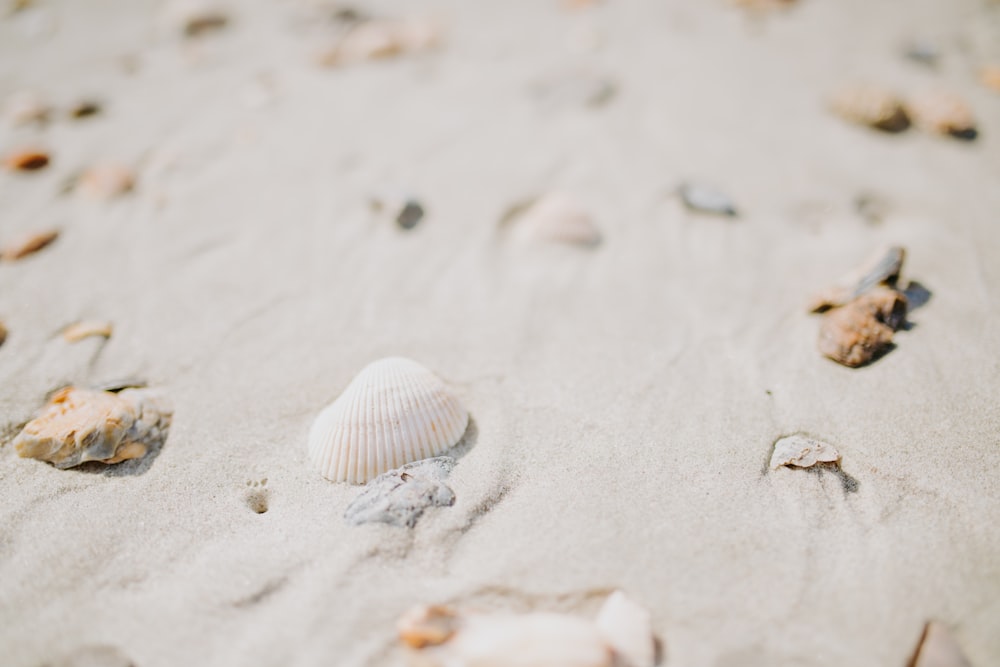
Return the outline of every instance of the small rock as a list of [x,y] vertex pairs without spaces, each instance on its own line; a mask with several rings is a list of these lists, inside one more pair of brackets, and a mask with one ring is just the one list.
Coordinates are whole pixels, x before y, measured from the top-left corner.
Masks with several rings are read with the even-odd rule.
[[145,456],[150,446],[165,441],[172,417],[173,410],[160,394],[151,390],[139,389],[128,389],[115,393],[72,387],[67,387],[54,394],[36,418],[29,422],[13,442],[19,456],[46,461],[61,469],[72,467],[88,461],[97,461],[110,464]]
[[350,525],[379,522],[397,526],[413,527],[427,508],[453,505],[455,498],[454,493],[444,482],[456,463],[452,457],[436,457],[414,462],[382,474],[367,484],[365,488],[346,509],[345,518]]
[[883,88],[867,85],[855,85],[842,88],[834,94],[831,100],[831,107],[836,114],[849,121],[886,132],[895,133],[906,130],[910,124],[910,119],[902,102],[896,95]]
[[971,663],[962,651],[955,638],[944,624],[936,621],[929,621],[926,626],[914,655],[908,664],[908,667],[972,667]]
[[97,321],[82,321],[70,325],[62,331],[63,338],[68,342],[77,342],[89,337],[102,337],[106,339],[111,337],[113,330],[111,322]]
[[825,314],[821,323],[818,347],[822,354],[848,367],[857,367],[867,364],[889,349],[894,331],[900,327],[905,320],[907,306],[906,297],[890,288],[879,287],[868,292],[848,303]]
[[771,469],[776,469],[782,466],[805,468],[811,467],[819,463],[836,463],[840,461],[840,454],[832,445],[802,435],[796,434],[779,439],[774,445],[774,449],[770,462]]
[[52,243],[59,237],[59,230],[52,229],[39,232],[32,233],[14,242],[8,244],[0,250],[0,260],[7,261],[13,261],[18,260],[39,251]]
[[935,43],[925,40],[915,40],[906,45],[903,51],[903,55],[908,59],[916,63],[929,67],[936,67],[940,58],[941,54],[939,47]]
[[711,213],[724,216],[733,217],[737,216],[737,211],[731,199],[723,192],[708,186],[689,183],[679,185],[678,192],[683,202],[688,209],[694,211]]
[[47,166],[50,161],[50,157],[48,153],[37,149],[23,149],[14,152],[5,157],[4,161],[4,165],[8,170],[15,171],[34,171],[39,170]]
[[961,139],[970,140],[975,139],[978,133],[974,116],[970,107],[962,98],[955,94],[943,92],[933,92],[914,98],[908,106],[910,113],[917,125],[927,130]]
[[90,167],[82,172],[75,183],[75,189],[91,199],[105,201],[132,191],[135,185],[135,176],[133,171],[126,167],[115,164],[104,164]]
[[424,208],[416,198],[407,194],[403,190],[396,188],[386,188],[371,197],[370,205],[373,210],[379,212],[384,212],[391,216],[398,226],[406,230],[414,228],[423,218],[425,214]]
[[70,118],[75,119],[82,119],[102,113],[102,106],[99,102],[92,100],[80,100],[69,107],[67,111]]

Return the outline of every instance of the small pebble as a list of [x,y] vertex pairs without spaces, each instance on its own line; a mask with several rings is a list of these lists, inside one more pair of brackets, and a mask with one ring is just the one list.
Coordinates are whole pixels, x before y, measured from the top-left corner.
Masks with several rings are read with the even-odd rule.
[[437,457],[414,462],[382,474],[367,484],[363,490],[346,509],[345,518],[350,525],[360,525],[366,523],[385,523],[396,526],[413,527],[427,508],[449,506],[455,502],[455,494],[444,482],[456,463],[452,457]]
[[0,321],[0,346],[4,343],[6,339],[8,334],[8,330],[2,321]]
[[39,251],[54,242],[59,235],[59,231],[55,229],[32,233],[17,241],[8,244],[0,250],[0,260],[7,261],[13,261],[18,260]]
[[3,165],[9,170],[14,171],[34,171],[39,170],[47,166],[50,162],[50,158],[49,154],[43,151],[35,149],[24,149],[13,152],[4,159]]
[[679,186],[678,191],[684,204],[689,210],[716,214],[731,217],[737,216],[737,211],[734,204],[728,195],[711,187],[697,184],[686,183]]
[[972,111],[968,104],[958,95],[939,91],[922,95],[913,99],[908,106],[911,115],[917,125],[927,130],[965,140],[972,140],[976,138],[978,133],[975,119]]
[[907,306],[906,297],[890,288],[879,287],[824,315],[821,323],[818,344],[819,352],[843,365],[854,368],[862,366],[881,356],[890,348],[894,333],[905,321]]
[[415,198],[407,194],[399,188],[386,188],[371,197],[370,206],[375,211],[388,214],[402,230],[410,230],[417,226],[425,216],[425,211],[421,203]]
[[849,121],[886,132],[895,133],[906,130],[910,124],[909,116],[900,99],[891,92],[883,88],[867,85],[854,85],[842,88],[834,94],[831,100],[831,107],[836,114]]
[[102,113],[102,107],[100,103],[92,100],[82,100],[70,106],[67,112],[70,118],[75,119],[82,119]]
[[916,63],[929,67],[936,67],[940,58],[941,54],[940,50],[937,45],[929,41],[918,40],[910,43],[904,48],[903,55],[908,59]]

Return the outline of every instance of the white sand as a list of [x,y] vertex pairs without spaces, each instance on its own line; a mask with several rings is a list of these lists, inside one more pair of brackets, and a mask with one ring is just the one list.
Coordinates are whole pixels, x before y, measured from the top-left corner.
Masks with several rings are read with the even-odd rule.
[[[152,2],[39,2],[37,9],[0,21],[0,96],[33,87],[63,106],[86,94],[106,101],[104,116],[0,133],[0,150],[36,142],[53,150],[53,164],[39,175],[0,174],[0,240],[53,223],[65,230],[54,246],[17,264],[0,264],[0,316],[11,332],[0,350],[0,412],[11,436],[56,386],[139,376],[168,391],[177,410],[163,451],[137,464],[63,471],[0,448],[0,663],[34,666],[107,643],[143,667],[190,665],[395,665],[394,619],[419,601],[593,614],[606,593],[620,587],[649,608],[672,667],[903,666],[929,617],[946,622],[977,667],[1000,664],[1000,407],[1000,187],[1000,96],[977,83],[976,66],[1000,58],[1000,9],[977,0],[898,2],[804,0],[792,11],[754,20],[720,1],[618,2],[571,14],[552,2],[372,2],[364,7],[387,17],[431,14],[449,26],[443,49],[435,54],[329,71],[312,64],[318,29],[305,27],[310,13],[295,2],[233,2],[233,25],[192,45],[165,31]],[[476,421],[476,440],[449,477],[458,502],[428,512],[414,529],[347,525],[341,516],[359,488],[325,482],[306,464],[305,437],[312,418],[368,362],[386,355],[412,356],[454,386]],[[934,292],[887,357],[860,371],[840,367],[815,352],[818,321],[802,310],[804,300],[888,241],[908,247],[904,274]],[[913,130],[894,137],[847,125],[825,110],[823,98],[839,83],[858,79],[884,83],[906,94],[941,86],[964,95],[983,124],[979,141],[969,144]],[[518,246],[498,239],[496,221],[513,201],[554,188],[574,193],[592,212],[606,240],[596,249]],[[539,105],[528,89],[537,78],[577,67],[616,78],[620,93],[601,109]],[[764,475],[773,440],[800,430],[834,444],[857,487],[847,493],[835,475],[782,469]],[[140,181],[135,194],[106,205],[56,193],[81,166],[106,159],[136,165]],[[406,184],[423,200],[429,216],[410,233],[370,214],[365,198],[385,182]],[[716,184],[732,195],[744,216],[731,222],[686,213],[668,191],[685,178]],[[941,68],[930,71],[899,58],[899,44],[914,34],[937,38],[945,50]],[[112,340],[65,344],[58,329],[84,316],[115,322]],[[884,224],[868,226],[851,211],[851,200],[861,191],[875,191],[892,204]],[[250,511],[248,483],[265,478],[267,513]],[[257,83],[262,74],[274,83],[274,102],[256,108]],[[137,72],[123,72],[122,57],[137,58]]]

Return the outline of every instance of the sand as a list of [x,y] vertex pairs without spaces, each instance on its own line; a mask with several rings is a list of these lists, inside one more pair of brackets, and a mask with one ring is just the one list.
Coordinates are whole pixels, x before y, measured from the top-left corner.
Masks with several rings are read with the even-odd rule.
[[[0,174],[0,241],[48,225],[63,230],[55,244],[17,263],[0,263],[0,317],[10,332],[0,351],[0,417],[0,663],[33,666],[102,653],[141,665],[398,665],[394,620],[416,602],[446,602],[492,609],[546,609],[591,616],[609,591],[622,589],[650,610],[670,667],[904,666],[929,618],[947,624],[975,666],[1000,664],[1000,435],[1000,226],[1000,96],[978,83],[977,66],[1000,59],[1000,7],[976,0],[897,2],[803,0],[787,12],[752,16],[720,1],[617,2],[571,13],[555,2],[371,2],[362,7],[382,16],[432,16],[447,28],[438,51],[334,70],[314,64],[323,33],[308,2],[232,2],[230,25],[193,43],[181,38],[152,1],[40,2],[0,22],[0,98],[29,87],[64,108],[85,95],[105,102],[103,115],[1,131],[0,150],[35,144],[52,150],[52,165],[37,174]],[[361,489],[325,481],[308,466],[304,442],[312,419],[368,362],[391,354],[415,358],[445,378],[473,415],[474,429],[450,478],[455,506],[429,510],[414,528],[347,525],[342,514]],[[176,406],[164,448],[137,462],[63,470],[17,456],[8,441],[54,389],[68,383],[88,385],[138,377],[167,392]],[[802,308],[807,299],[887,242],[909,249],[903,276],[932,292],[890,354],[864,369],[844,369],[815,351],[818,321]],[[892,136],[849,125],[829,112],[824,99],[838,84],[862,79],[909,94],[940,87],[962,94],[982,124],[977,142],[963,142],[915,130]],[[595,249],[509,242],[496,225],[511,203],[551,190],[568,192],[590,211],[604,238]],[[840,450],[844,475],[766,468],[774,440],[797,431],[819,438]],[[59,193],[75,172],[98,161],[127,164],[138,172],[135,192],[107,203]],[[594,109],[570,95],[540,98],[532,92],[537,80],[580,71],[616,81],[616,96]],[[734,220],[687,213],[671,191],[686,179],[711,184],[730,194],[742,215]],[[388,183],[415,193],[428,215],[407,232],[367,208],[370,194]],[[933,71],[900,57],[901,44],[915,35],[937,40],[944,56]],[[58,332],[80,318],[113,321],[113,337],[66,343]],[[869,225],[851,207],[861,192],[875,193],[890,206],[883,222]]]

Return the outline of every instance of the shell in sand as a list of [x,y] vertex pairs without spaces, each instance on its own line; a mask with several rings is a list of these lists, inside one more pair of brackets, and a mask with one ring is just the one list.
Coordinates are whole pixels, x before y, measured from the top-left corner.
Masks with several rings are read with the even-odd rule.
[[141,389],[129,389],[116,393],[72,387],[67,387],[54,394],[38,416],[27,424],[14,440],[13,444],[19,456],[51,462],[58,468],[69,468],[88,461],[97,461],[109,464],[144,456],[151,444],[165,439],[172,417],[172,408],[156,391]]
[[508,223],[512,225],[511,237],[519,241],[536,242],[554,242],[586,246],[594,246],[600,242],[601,237],[590,215],[577,201],[568,195],[560,192],[552,192],[534,200],[513,207],[504,217],[503,224]]
[[433,373],[415,361],[402,358],[389,358],[371,363],[357,375],[341,396],[321,412],[312,425],[308,441],[308,452],[312,464],[327,480],[364,483],[382,474],[411,462],[439,455],[454,445],[462,438],[469,421],[468,413],[458,400]]
[[779,439],[775,444],[773,453],[770,461],[770,468],[775,469],[784,466],[804,468],[811,467],[819,463],[835,463],[841,460],[840,454],[832,445],[800,434],[796,434]]

